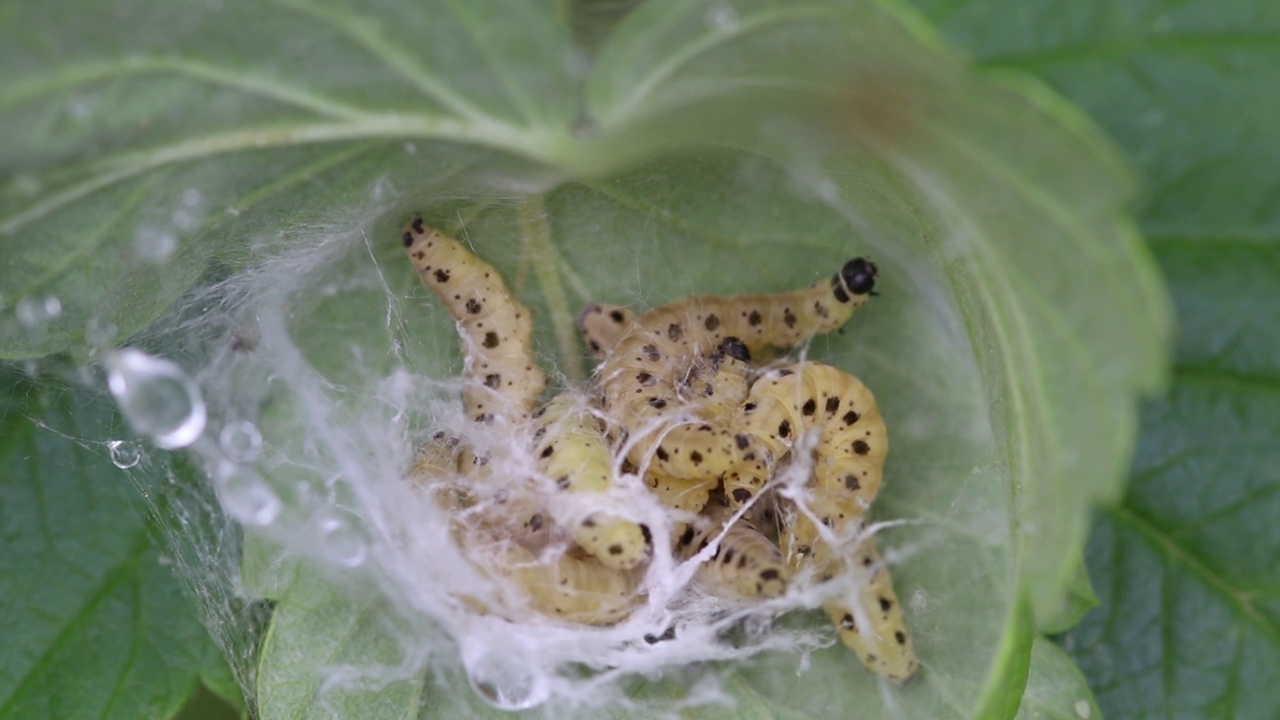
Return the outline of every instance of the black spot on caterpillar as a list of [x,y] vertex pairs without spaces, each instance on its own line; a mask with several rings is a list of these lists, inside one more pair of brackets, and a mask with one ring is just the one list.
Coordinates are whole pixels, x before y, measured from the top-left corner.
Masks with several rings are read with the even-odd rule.
[[533,408],[545,385],[545,375],[535,361],[532,348],[532,313],[513,296],[496,270],[470,252],[464,245],[415,219],[402,229],[407,254],[424,285],[434,292],[457,323],[463,350],[467,357],[463,403],[468,417],[484,421],[494,418],[516,421],[526,416]]
[[[877,271],[873,263],[856,257],[832,277],[801,290],[783,293],[729,296],[691,296],[648,311],[626,322],[622,334],[602,323],[592,326],[587,342],[605,356],[598,373],[609,415],[635,442],[627,456],[632,463],[675,479],[696,481],[718,475],[743,461],[744,453],[736,444],[731,427],[736,421],[731,410],[741,397],[749,366],[739,358],[772,346],[792,347],[809,338],[841,327],[871,294]],[[585,319],[594,315],[608,317],[611,306],[595,305],[585,310],[578,323],[586,333]],[[668,461],[652,456],[658,443],[666,447]],[[690,462],[696,450],[704,462]],[[698,421],[710,424],[705,430]]]

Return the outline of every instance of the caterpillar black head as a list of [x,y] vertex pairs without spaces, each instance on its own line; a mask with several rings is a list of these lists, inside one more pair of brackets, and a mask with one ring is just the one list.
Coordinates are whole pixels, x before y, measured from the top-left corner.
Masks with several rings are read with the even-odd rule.
[[751,356],[750,350],[742,340],[736,337],[726,337],[718,346],[715,353],[717,359],[726,357],[730,357],[743,362],[751,362]]
[[837,299],[842,302],[846,302],[850,299],[844,289],[856,295],[866,295],[873,291],[878,270],[875,264],[863,258],[854,258],[845,264],[839,273],[832,278],[832,283]]

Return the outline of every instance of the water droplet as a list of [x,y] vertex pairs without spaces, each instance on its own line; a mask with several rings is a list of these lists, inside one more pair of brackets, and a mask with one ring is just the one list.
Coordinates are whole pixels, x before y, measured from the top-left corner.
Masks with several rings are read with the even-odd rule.
[[337,564],[349,567],[356,567],[364,562],[367,552],[367,545],[361,532],[345,519],[337,517],[329,517],[320,520],[320,545],[322,554]]
[[137,465],[141,461],[142,451],[136,442],[115,440],[107,443],[107,445],[112,462],[120,469],[128,469]]
[[546,677],[530,659],[498,642],[475,642],[465,650],[463,660],[470,681],[476,692],[492,705],[500,709],[510,711],[525,710],[541,704],[549,698],[550,690]]
[[93,115],[98,102],[97,98],[91,96],[75,95],[67,99],[66,106],[68,114],[72,119],[80,122],[84,122],[90,119]]
[[1088,720],[1091,715],[1091,705],[1087,699],[1080,699],[1074,703],[1074,710],[1077,716],[1083,720]]
[[90,318],[86,325],[85,340],[91,347],[106,348],[112,345],[118,333],[118,327],[111,323],[97,318]]
[[374,183],[369,193],[371,202],[378,203],[384,202],[396,195],[396,189],[394,184],[388,177],[380,177]]
[[199,224],[202,218],[203,213],[196,212],[186,207],[181,207],[176,209],[171,213],[170,220],[174,227],[180,231],[189,232],[195,229]]
[[717,2],[707,9],[705,19],[709,28],[720,31],[731,31],[738,25],[739,15],[733,6],[727,2]]
[[161,264],[168,260],[178,247],[178,239],[174,233],[165,228],[154,226],[142,226],[135,231],[133,241],[134,256],[139,262],[154,264]]
[[108,386],[123,414],[135,431],[152,438],[158,446],[168,449],[182,448],[193,443],[203,431],[207,418],[206,407],[197,384],[175,363],[132,348],[109,353],[104,360],[108,378]]
[[188,207],[198,207],[202,202],[202,196],[200,192],[193,188],[187,188],[182,195],[182,204]]
[[39,332],[44,330],[50,322],[58,318],[62,312],[62,306],[60,300],[54,296],[46,296],[44,297],[23,297],[17,304],[15,308],[15,314],[20,324],[28,330]]
[[253,461],[259,454],[262,444],[262,435],[258,429],[253,423],[246,420],[240,420],[229,424],[223,427],[219,435],[220,446],[228,459],[240,463],[247,463]]
[[229,463],[223,463],[219,468],[215,476],[216,484],[221,502],[226,513],[246,526],[265,526],[275,521],[282,509],[282,504],[278,497],[263,478],[254,470]]
[[416,154],[417,149],[415,143],[409,142],[404,144],[404,151],[407,155],[411,155]]

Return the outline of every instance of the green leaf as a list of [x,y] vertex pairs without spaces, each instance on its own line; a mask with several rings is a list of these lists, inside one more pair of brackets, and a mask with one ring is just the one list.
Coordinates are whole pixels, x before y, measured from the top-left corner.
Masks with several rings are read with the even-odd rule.
[[1098,707],[1084,677],[1071,658],[1055,643],[1040,637],[1035,642],[1032,653],[1029,679],[1016,720],[1088,720],[1100,717]]
[[126,474],[112,464],[105,441],[91,438],[120,424],[114,413],[100,402],[47,379],[38,386],[10,366],[0,370],[0,494],[0,634],[5,638],[5,651],[0,654],[0,718],[169,718],[177,712],[203,679],[226,678],[226,664],[180,590],[169,561],[152,541],[142,508]]
[[1207,718],[1269,718],[1280,705],[1280,689],[1267,680],[1280,674],[1280,585],[1276,583],[1280,536],[1276,520],[1280,515],[1280,453],[1274,440],[1280,427],[1280,390],[1271,379],[1246,380],[1213,372],[1182,372],[1170,398],[1149,408],[1130,492],[1123,506],[1104,514],[1089,548],[1090,565],[1104,605],[1064,640],[1096,687],[1100,703],[1110,717],[1170,717],[1187,714]]
[[[810,354],[855,372],[877,393],[895,439],[877,518],[908,521],[881,533],[927,672],[911,690],[887,695],[838,647],[819,653],[798,683],[770,680],[778,697],[741,695],[765,713],[879,718],[890,702],[906,717],[1012,716],[1031,670],[1034,626],[1058,615],[1076,565],[1090,502],[1116,496],[1133,434],[1133,396],[1160,383],[1167,319],[1158,279],[1119,209],[1133,180],[1086,120],[1043,88],[1013,75],[978,79],[913,16],[876,2],[653,0],[623,18],[585,68],[565,21],[544,4],[385,3],[363,10],[326,2],[227,0],[215,8],[142,2],[161,34],[140,37],[59,9],[7,9],[23,39],[39,26],[70,56],[54,64],[19,38],[1,47],[0,118],[30,142],[2,157],[16,180],[0,196],[4,286],[18,299],[58,298],[63,312],[44,327],[0,327],[0,355],[24,356],[63,348],[86,354],[108,324],[118,340],[145,326],[188,288],[234,287],[289,251],[312,254],[267,280],[293,293],[239,309],[274,333],[257,357],[289,338],[324,379],[312,389],[351,414],[373,398],[370,389],[397,364],[439,378],[458,370],[451,320],[424,299],[395,239],[411,210],[470,240],[537,313],[538,356],[570,381],[586,376],[571,325],[577,306],[594,299],[648,307],[692,293],[768,292],[806,285],[856,255],[871,255],[882,269],[881,295],[840,335],[815,341]],[[259,687],[259,699],[286,717],[305,714],[318,700],[306,658],[377,656],[384,619],[372,605],[368,624],[337,619],[324,587],[274,583],[247,561],[246,586],[281,598],[262,666],[282,687]],[[306,438],[313,408],[263,391],[263,434],[277,451],[310,440],[322,462],[334,443],[381,440],[355,432]],[[201,324],[202,302],[154,332],[185,348],[223,331]],[[353,714],[401,713],[409,705],[358,693],[342,696]],[[163,264],[142,263],[156,224],[181,242]],[[266,474],[292,504],[302,465],[280,462]],[[326,621],[359,631],[346,649]],[[762,667],[796,668],[798,657],[764,658]],[[74,123],[87,95],[95,123]],[[653,698],[679,689],[655,683]]]
[[280,590],[278,607],[261,653],[257,675],[257,711],[262,720],[294,720],[331,714],[336,717],[384,720],[417,718],[426,673],[413,670],[396,638],[412,629],[395,626],[398,618],[377,586],[370,583],[349,592],[336,592],[333,580],[310,568],[292,572],[292,582]]
[[0,117],[12,139],[0,155],[0,280],[6,306],[55,297],[62,309],[51,321],[21,323],[7,312],[0,322],[0,357],[30,357],[81,346],[118,343],[148,325],[216,261],[238,265],[295,221],[340,220],[356,199],[375,207],[402,192],[420,193],[446,181],[455,189],[468,185],[463,174],[486,153],[454,143],[479,143],[531,158],[551,153],[554,131],[567,131],[576,111],[571,88],[572,46],[542,2],[383,2],[366,12],[336,1],[227,2],[217,5],[157,0],[132,4],[129,12],[148,23],[114,21],[66,1],[6,6],[0,28]]
[[945,31],[990,66],[1029,71],[1039,75],[1090,113],[1119,143],[1142,172],[1150,195],[1139,217],[1147,235],[1193,237],[1273,237],[1280,224],[1280,210],[1274,200],[1274,167],[1280,159],[1280,128],[1272,121],[1280,110],[1280,94],[1275,91],[1280,70],[1280,50],[1274,36],[1280,25],[1280,7],[1260,0],[1192,0],[1177,3],[1111,2],[1062,3],[1051,0],[920,0],[916,3]]
[[1280,105],[1280,47],[1273,41],[1280,17],[1271,3],[1199,1],[1171,5],[1131,2],[1072,5],[1051,2],[921,3],[951,34],[992,65],[1034,71],[1083,106],[1108,129],[1143,172],[1150,190],[1139,217],[1172,288],[1179,326],[1174,389],[1167,400],[1148,406],[1130,491],[1122,506],[1103,514],[1090,545],[1088,564],[1104,604],[1064,640],[1085,669],[1106,717],[1273,718],[1280,702],[1270,678],[1280,673],[1275,556],[1280,549],[1274,448],[1280,317],[1280,251],[1273,174],[1280,151],[1280,129],[1273,120]]

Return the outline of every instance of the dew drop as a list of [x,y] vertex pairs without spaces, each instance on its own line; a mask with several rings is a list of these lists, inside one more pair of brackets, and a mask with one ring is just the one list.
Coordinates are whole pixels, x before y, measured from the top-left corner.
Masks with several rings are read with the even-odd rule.
[[378,203],[385,202],[396,195],[396,189],[394,184],[389,178],[381,177],[374,182],[369,192],[371,202]]
[[262,444],[262,436],[256,425],[246,420],[240,420],[229,424],[223,427],[219,434],[219,443],[226,457],[234,462],[245,463],[253,461],[259,454]]
[[85,334],[85,340],[91,347],[106,348],[112,345],[118,333],[118,327],[111,323],[97,318],[90,318],[86,325]]
[[172,449],[188,446],[198,438],[204,429],[207,418],[207,410],[199,389],[193,380],[175,363],[132,348],[109,353],[104,359],[108,380],[108,386],[123,414],[135,431],[151,438],[161,448]]
[[58,318],[62,312],[62,306],[60,300],[54,296],[38,297],[23,297],[17,304],[15,308],[15,314],[20,324],[29,331],[40,332],[44,330],[50,322]]
[[134,258],[140,262],[152,264],[161,264],[165,262],[171,257],[178,247],[178,240],[176,235],[167,228],[155,226],[142,226],[135,231],[133,241]]
[[708,27],[718,31],[731,31],[738,25],[739,15],[732,5],[727,2],[716,2],[706,11],[705,20]]
[[364,538],[358,529],[345,519],[337,517],[327,517],[320,520],[320,546],[322,554],[333,562],[346,567],[356,567],[363,563],[367,554],[367,546]]
[[493,706],[506,711],[524,710],[540,705],[549,698],[550,690],[545,674],[538,671],[536,664],[519,652],[513,652],[505,643],[495,642],[474,642],[464,653],[463,661],[471,684],[477,693]]
[[222,505],[226,513],[246,526],[265,526],[275,521],[282,509],[282,503],[267,483],[257,472],[250,468],[236,466],[231,463],[226,463],[219,467],[216,477],[216,485]]
[[1088,720],[1091,715],[1091,706],[1087,699],[1080,699],[1075,702],[1074,709],[1077,716],[1083,720]]
[[128,469],[134,467],[140,462],[142,455],[141,448],[135,442],[115,440],[107,443],[107,445],[112,462],[120,469]]

